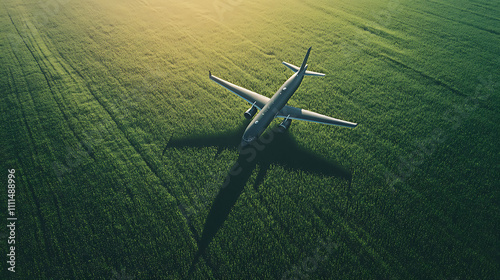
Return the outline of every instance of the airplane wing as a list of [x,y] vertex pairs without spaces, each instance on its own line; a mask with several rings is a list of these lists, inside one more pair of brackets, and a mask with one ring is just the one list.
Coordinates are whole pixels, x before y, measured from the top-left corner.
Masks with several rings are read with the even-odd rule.
[[287,118],[306,121],[314,122],[323,124],[340,126],[344,127],[353,128],[357,126],[357,123],[354,123],[330,117],[310,111],[290,106],[286,105],[279,112],[276,117]]
[[270,99],[270,98],[264,96],[257,93],[236,85],[224,80],[212,75],[210,71],[209,74],[210,79],[237,95],[246,100],[249,104],[254,104],[260,111]]

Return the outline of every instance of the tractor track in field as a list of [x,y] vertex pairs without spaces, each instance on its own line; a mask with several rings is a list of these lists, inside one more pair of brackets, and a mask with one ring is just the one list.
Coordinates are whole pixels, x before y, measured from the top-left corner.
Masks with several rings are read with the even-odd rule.
[[467,96],[465,94],[442,81],[427,74],[422,71],[418,70],[391,57],[383,53],[367,53],[370,55],[379,58],[399,67],[414,73],[418,75],[424,79],[436,85],[444,88],[459,96],[463,97]]
[[[40,202],[34,188],[32,184],[27,184],[29,190],[33,201],[36,207],[36,214],[41,227],[42,233],[42,239],[49,256],[57,257],[58,255],[52,245],[52,243],[49,239],[50,234],[50,230],[48,228],[47,223],[42,212]],[[16,98],[22,113],[23,121],[28,133],[29,137],[28,143],[30,143],[34,153],[33,160],[37,161],[39,153],[33,135],[33,133],[27,120],[25,109],[22,103],[19,94],[20,94],[16,87],[15,90]],[[24,67],[21,66],[20,60],[15,51],[12,52],[12,53],[16,59],[20,69],[23,73],[23,78],[27,87],[28,94],[33,104],[34,104],[32,94],[29,88],[29,83],[24,72]],[[20,32],[7,8],[4,6],[5,10],[9,17],[11,22],[16,31],[22,40],[26,48],[31,52],[24,38],[22,37]],[[11,71],[9,67],[9,72],[11,76],[11,79],[14,83],[15,80]]]
[[[149,169],[159,181],[158,183],[160,183],[171,197],[175,199],[177,206],[180,202],[180,198],[172,191],[170,184],[160,175],[158,168],[153,164],[148,161],[147,156],[142,153],[140,148],[140,144],[136,143],[135,139],[129,139],[130,136],[127,134],[125,129],[116,115],[108,106],[105,101],[101,100],[98,93],[94,89],[93,90],[89,84],[85,83],[86,88],[99,105],[106,113],[114,124],[118,130],[122,135],[123,138],[127,143],[142,160],[146,165]],[[70,63],[67,63],[67,67],[70,67],[82,81],[88,81],[84,75]],[[198,233],[192,224],[186,221],[188,227],[195,239],[198,240]],[[122,85],[119,79],[113,75],[111,71],[108,71],[109,76],[113,78],[118,84]],[[131,166],[138,166],[129,160]],[[105,68],[109,70],[109,69],[106,65],[102,63]],[[63,57],[60,53],[58,54]]]
[[[378,53],[371,51],[366,50],[361,47],[357,47],[362,51],[367,54],[375,58],[382,59],[392,64],[414,73],[418,75],[431,83],[435,84],[448,90],[455,94],[463,97],[466,95],[442,81],[424,72],[414,68],[395,59],[388,56],[383,53]],[[356,23],[356,22],[352,20],[348,20],[352,25],[360,29],[371,33],[382,38],[389,40],[401,40],[405,41],[405,39],[397,37],[384,31],[379,29],[369,28],[360,23]],[[311,7],[319,11],[334,16],[333,12],[332,12],[325,8],[319,7],[312,5]],[[348,14],[351,17],[356,17],[345,12],[339,11],[340,12]]]
[[397,66],[406,70],[413,74],[420,76],[424,80],[428,81],[431,83],[444,88],[455,94],[459,96],[465,97],[466,95],[460,91],[456,89],[444,82],[420,70],[414,68],[406,64],[395,59],[384,53],[380,53],[372,51],[359,47],[360,51],[374,58],[384,60],[393,65]]
[[[159,174],[158,170],[147,160],[145,156],[141,153],[137,143],[133,140],[128,137],[123,125],[121,125],[119,121],[113,112],[106,106],[105,102],[101,100],[97,93],[91,87],[87,86],[86,87],[89,92],[98,103],[100,106],[106,113],[113,122],[120,132],[121,132],[122,136],[127,142],[134,150],[136,154],[138,154],[154,175],[160,180],[163,186],[167,189],[169,194],[173,197],[177,199],[177,198],[171,191],[169,186]],[[87,81],[84,76],[79,70],[68,64],[75,72],[79,76],[82,81]],[[121,84],[117,78],[110,74],[119,84]]]
[[[83,150],[87,150],[84,139],[76,133],[77,127],[71,122],[69,117],[65,110],[65,106],[62,101],[62,96],[60,91],[47,75],[52,72],[48,64],[49,63],[55,73],[59,74],[54,64],[50,58],[50,54],[46,54],[42,49],[40,42],[44,40],[40,37],[35,39],[35,35],[39,35],[38,31],[34,25],[24,15],[23,19],[29,32],[24,34],[29,34],[32,36],[32,40],[28,38],[30,44],[27,43],[25,38],[21,34],[13,19],[9,13],[12,24],[15,28],[25,47],[30,53],[44,77],[49,90],[52,94],[52,98],[57,105],[60,113],[63,117],[73,136],[78,142]],[[88,153],[91,158],[95,159],[92,153]],[[41,55],[39,59],[35,54],[35,52]],[[62,63],[58,64],[66,69]],[[68,71],[68,77],[72,77]],[[47,44],[45,46],[48,51]]]
[[[157,170],[146,158],[140,151],[136,144],[132,140],[127,137],[127,134],[122,126],[116,118],[116,117],[99,98],[97,94],[87,85],[87,90],[105,111],[114,123],[128,143],[141,158],[148,167],[168,190],[170,190],[169,186],[159,174]],[[75,130],[76,128],[71,123],[64,109],[64,105],[57,97],[63,98],[54,92],[58,90],[54,88],[50,80],[39,59],[37,59],[31,47],[26,43],[25,39],[21,37],[26,47],[30,52],[39,67],[40,71],[44,76],[50,91],[61,112],[73,135],[82,146],[83,149],[86,150],[85,140],[83,138],[79,137]],[[69,66],[79,76],[82,81],[87,81],[82,74],[70,64],[67,64],[58,59],[57,63],[65,70],[68,77],[69,77],[78,84],[80,84],[74,76],[69,70]],[[41,60],[47,60],[55,70],[53,63],[49,58],[48,55],[43,52],[41,47],[38,47],[38,53],[40,53],[43,58]],[[31,31],[36,26],[27,23],[29,30]],[[87,153],[95,160],[96,160],[94,153]],[[120,80],[111,74],[112,77],[120,84]],[[176,197],[173,193],[169,191],[169,194]],[[44,64],[45,68],[50,68],[45,63]],[[15,26],[14,22],[11,17],[12,24]],[[38,46],[39,43],[36,39],[35,42]],[[19,32],[16,27],[20,37],[21,36]]]
[[[44,44],[45,49],[50,52],[50,51],[47,45],[43,43],[43,39],[39,35],[38,29],[33,24],[26,20],[26,24],[33,38],[33,41],[30,40],[33,50],[26,44],[26,45],[39,67],[40,71],[44,76],[48,87],[54,101],[57,104],[59,111],[63,117],[73,136],[79,144],[81,150],[87,151],[90,148],[86,146],[86,140],[77,133],[78,127],[71,121],[66,109],[70,105],[65,105],[63,102],[63,92],[57,86],[47,74],[53,72],[59,75],[64,75],[64,73],[59,73],[55,64],[56,63],[64,69],[66,70],[67,77],[74,79],[61,61],[53,61],[50,58],[51,53],[47,53],[43,51],[44,47],[40,44]],[[92,152],[86,152],[95,162],[96,158]],[[41,58],[37,59],[34,53],[40,54]],[[34,38],[37,34],[39,38]]]
[[[446,3],[430,0],[427,1],[437,4],[435,5],[437,5],[449,7],[456,10],[463,12],[472,14],[478,16],[483,17],[494,20],[499,21],[500,21],[500,19],[498,18],[472,11],[472,10],[465,9]],[[483,6],[478,6],[481,7]]]
[[[27,34],[31,35],[32,40],[23,38],[11,15],[9,14],[10,19],[19,36],[22,40],[26,48],[29,52],[36,63],[40,71],[43,75],[46,81],[48,88],[52,95],[52,97],[71,132],[80,145],[85,149],[84,143],[81,137],[76,133],[76,129],[70,120],[65,110],[61,100],[58,99],[56,92],[61,92],[51,84],[47,72],[51,73],[48,62],[55,72],[57,72],[56,68],[52,61],[49,59],[49,55],[44,52],[40,44],[42,39],[36,35],[39,35],[34,25],[30,23],[26,17],[23,17],[22,21],[24,21],[29,31]],[[51,189],[50,194],[59,223],[62,224],[62,220],[59,197],[54,189]],[[33,98],[32,92],[28,90],[30,98],[37,112],[37,115],[42,115],[36,106],[37,102],[35,98]],[[40,215],[42,215],[40,209],[40,203],[36,197],[33,187],[29,185],[33,192],[33,197]],[[45,234],[48,233],[45,220],[42,220]],[[40,53],[40,58],[36,59],[35,52]],[[88,155],[95,160],[92,153],[89,152]],[[36,145],[33,140],[32,146],[36,149]],[[23,75],[26,84],[27,84],[26,75]],[[40,133],[45,135],[45,129]],[[51,243],[45,242],[48,247]],[[44,66],[45,68],[48,71],[44,71]],[[29,40],[29,44],[25,40]],[[66,251],[61,253],[66,254]],[[36,119],[40,122],[39,118]],[[33,139],[32,135],[29,136]]]
[[[34,34],[36,27],[24,16],[29,33],[33,37],[29,44],[26,38],[22,37],[20,31],[10,13],[7,12],[12,23],[23,43],[44,77],[48,88],[62,115],[72,134],[85,151],[88,148],[85,144],[85,140],[76,133],[76,127],[73,125],[64,109],[64,104],[58,98],[62,99],[62,96],[57,94],[58,88],[52,84],[48,71],[50,72],[50,66],[55,70],[56,68],[53,63],[58,63],[66,72],[67,76],[76,82],[76,78],[68,71],[68,66],[84,81],[87,81],[80,72],[69,64],[67,65],[57,57],[58,62],[52,62],[48,55],[43,51],[39,41],[36,38]],[[89,92],[109,116],[121,133],[123,137],[133,149],[141,158],[147,166],[172,197],[179,200],[171,191],[169,184],[160,176],[156,167],[148,161],[134,141],[128,138],[124,129],[117,119],[113,112],[99,99],[98,94],[93,91],[89,86],[86,87]],[[36,206],[37,215],[41,225],[43,232],[44,243],[50,255],[56,256],[55,250],[52,246],[52,242],[48,239],[50,231],[48,227],[41,209],[41,205],[39,200],[32,185],[29,185],[30,191]],[[30,141],[35,153],[34,159],[39,153],[36,146],[32,132],[28,124],[24,109],[22,109],[24,122],[30,136]],[[59,209],[57,196],[54,190],[51,190],[51,194],[57,213],[58,220],[61,220],[61,214]],[[89,156],[95,161],[95,154],[88,152]],[[190,226],[193,235],[197,237],[197,232]],[[34,105],[36,105],[30,91],[29,94]],[[35,51],[39,54],[40,58],[35,55]],[[18,95],[18,103],[22,106]],[[119,81],[116,77],[112,76],[115,80]],[[26,84],[29,84],[27,80],[25,79]]]
[[[414,12],[419,14],[428,15],[432,16],[439,19],[458,23],[464,25],[480,30],[486,32],[496,35],[500,35],[500,32],[496,31],[495,30],[483,27],[461,20],[444,16],[431,11],[426,10],[412,9],[410,9]],[[495,20],[499,21],[496,19],[495,19]]]

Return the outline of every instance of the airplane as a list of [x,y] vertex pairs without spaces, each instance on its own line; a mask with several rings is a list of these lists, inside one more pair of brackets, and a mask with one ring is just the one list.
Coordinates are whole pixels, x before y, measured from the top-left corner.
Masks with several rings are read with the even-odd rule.
[[312,47],[310,47],[307,52],[302,64],[300,68],[284,61],[282,63],[291,70],[295,72],[278,90],[271,99],[252,91],[236,85],[212,75],[209,70],[209,78],[230,91],[247,101],[251,106],[244,114],[245,118],[250,119],[255,115],[258,109],[260,111],[247,127],[243,134],[240,147],[247,146],[260,136],[270,124],[274,118],[284,118],[279,127],[285,131],[290,127],[292,119],[307,121],[350,128],[355,128],[358,124],[334,118],[310,111],[286,105],[288,101],[299,87],[302,81],[304,76],[317,76],[322,77],[326,74],[306,70],[309,65],[306,64]]

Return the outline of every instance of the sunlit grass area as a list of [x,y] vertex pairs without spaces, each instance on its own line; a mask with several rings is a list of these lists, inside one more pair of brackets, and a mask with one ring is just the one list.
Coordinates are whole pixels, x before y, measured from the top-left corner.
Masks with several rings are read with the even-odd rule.
[[[0,11],[1,169],[16,169],[16,275],[24,279],[499,279],[499,150],[500,4],[494,1],[319,0],[297,1],[173,1],[157,0],[63,1],[5,0]],[[227,134],[239,142],[237,131],[244,126],[243,113],[250,105],[210,80],[207,72],[269,97],[293,73],[281,64],[282,60],[299,66],[308,47],[313,46],[307,69],[327,74],[324,78],[306,77],[288,104],[360,124],[354,130],[294,121],[287,134],[281,151],[264,155],[234,180],[242,189],[212,235],[197,262],[193,262],[212,220],[211,209],[219,209],[216,198],[239,158],[237,147],[208,140]],[[300,158],[278,161],[287,151]],[[193,137],[205,141],[206,145],[191,145]],[[5,211],[8,199],[5,192],[0,201]],[[1,254],[7,254],[10,246],[3,241]],[[10,275],[4,256],[3,274]],[[280,146],[272,143],[264,153]],[[6,227],[0,233],[9,236]]]

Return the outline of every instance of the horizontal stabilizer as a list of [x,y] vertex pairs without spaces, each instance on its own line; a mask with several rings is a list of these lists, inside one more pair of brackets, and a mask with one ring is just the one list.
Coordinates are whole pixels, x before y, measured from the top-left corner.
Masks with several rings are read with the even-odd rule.
[[[283,61],[282,63],[290,69],[295,72],[299,71],[299,67],[296,66],[289,63]],[[318,76],[322,77],[326,75],[325,74],[317,72],[310,71],[306,71],[305,74],[307,76]]]
[[317,72],[310,71],[306,71],[305,74],[307,76],[318,76],[322,77],[326,75],[325,74]]
[[289,63],[283,61],[282,63],[294,72],[295,72],[299,71],[299,67],[296,66]]

